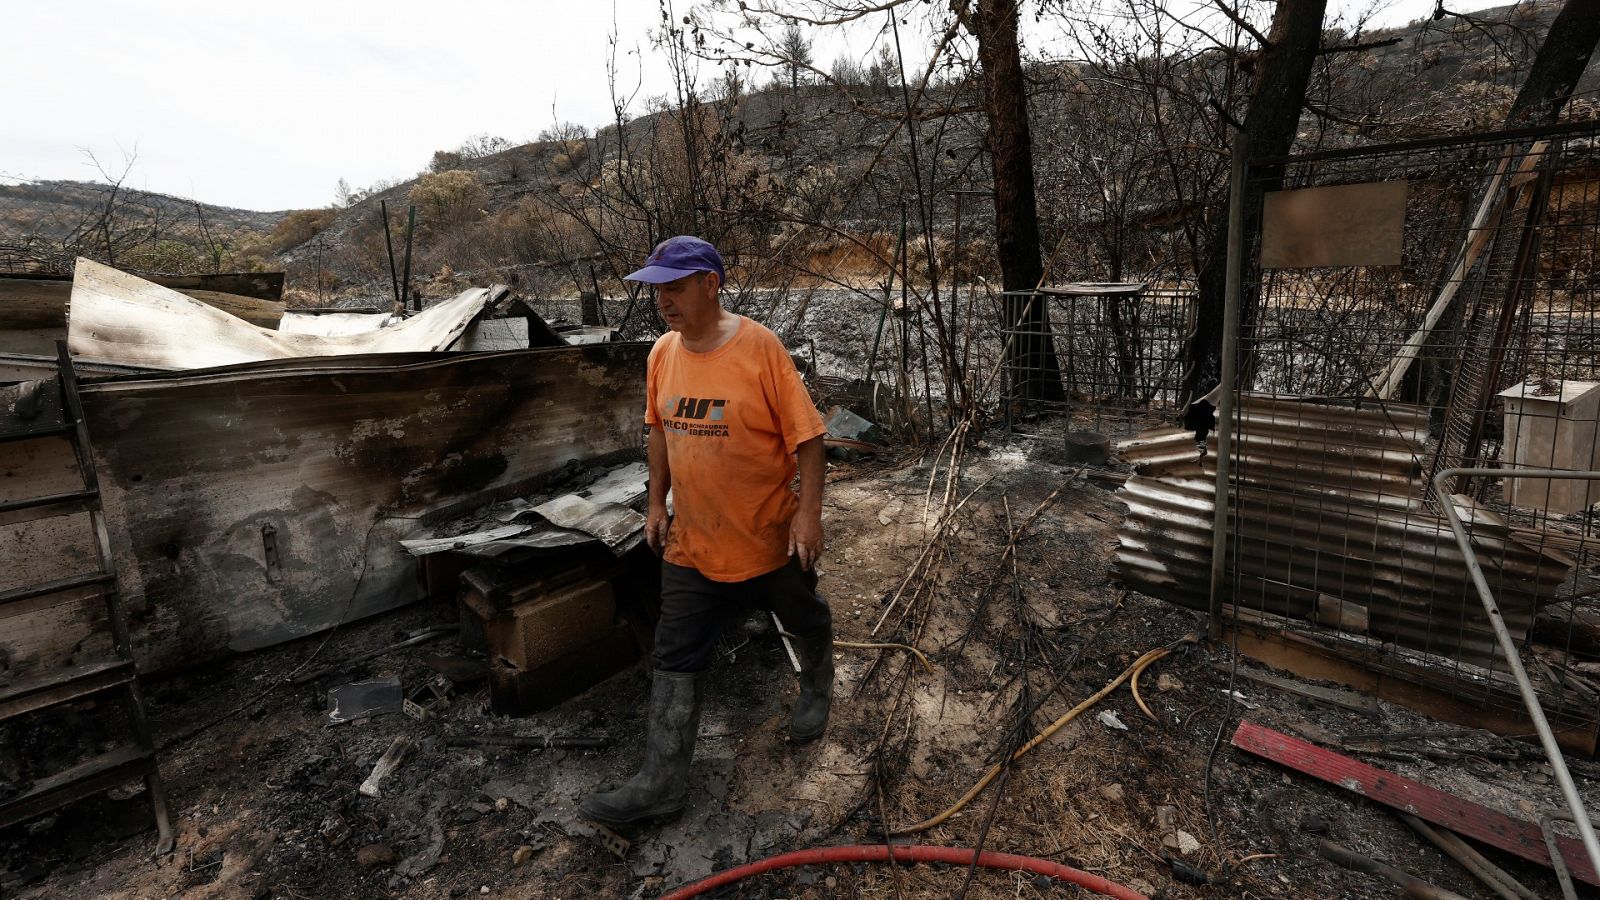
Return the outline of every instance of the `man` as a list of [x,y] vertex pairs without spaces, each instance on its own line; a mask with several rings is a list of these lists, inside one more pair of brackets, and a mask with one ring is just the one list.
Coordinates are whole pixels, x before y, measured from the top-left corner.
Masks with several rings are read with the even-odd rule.
[[[590,818],[615,828],[672,818],[683,810],[701,707],[703,677],[720,630],[731,617],[752,607],[772,611],[797,639],[801,690],[791,713],[790,738],[800,743],[821,735],[828,718],[833,680],[831,612],[816,590],[815,564],[822,550],[821,506],[824,469],[823,423],[780,339],[761,324],[723,309],[718,301],[725,270],[716,248],[697,237],[679,236],[663,241],[628,279],[655,285],[658,309],[670,330],[657,341],[648,359],[646,413],[650,478],[646,537],[651,548],[662,556],[661,616],[655,632],[646,757],[640,771],[618,789],[585,797],[579,809]],[[674,517],[666,509],[669,488],[673,495]],[[799,495],[789,487],[799,471]]]

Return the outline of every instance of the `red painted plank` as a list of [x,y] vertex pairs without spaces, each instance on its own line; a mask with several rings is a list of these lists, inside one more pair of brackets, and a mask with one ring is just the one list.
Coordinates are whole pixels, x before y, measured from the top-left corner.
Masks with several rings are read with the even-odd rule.
[[[1545,866],[1551,861],[1538,824],[1511,816],[1317,746],[1248,721],[1241,722],[1232,739],[1233,746],[1365,796],[1380,803]],[[1579,840],[1558,836],[1558,845],[1573,876],[1589,883],[1600,885],[1600,880]]]

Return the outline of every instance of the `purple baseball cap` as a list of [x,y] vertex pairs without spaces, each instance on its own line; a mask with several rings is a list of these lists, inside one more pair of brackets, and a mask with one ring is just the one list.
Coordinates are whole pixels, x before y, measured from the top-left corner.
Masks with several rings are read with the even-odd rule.
[[700,272],[715,272],[719,277],[719,282],[725,282],[724,265],[719,253],[712,244],[693,236],[681,235],[669,238],[658,244],[647,259],[644,267],[625,276],[624,279],[654,284],[662,284]]

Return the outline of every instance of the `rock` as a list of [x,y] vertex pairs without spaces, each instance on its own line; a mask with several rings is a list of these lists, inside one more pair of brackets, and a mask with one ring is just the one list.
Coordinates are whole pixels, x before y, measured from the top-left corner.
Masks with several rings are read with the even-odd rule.
[[503,812],[509,809],[510,801],[505,797],[500,797],[495,800],[494,808],[496,811]]
[[1114,730],[1124,731],[1128,731],[1128,726],[1122,722],[1115,712],[1106,710],[1099,713],[1097,717],[1098,721],[1103,725]]
[[1179,843],[1175,833],[1166,833],[1162,839],[1162,845],[1166,850],[1179,851]]
[[903,509],[904,505],[902,500],[896,498],[882,508],[877,515],[878,520],[882,526],[887,526],[893,524]]
[[1122,802],[1125,797],[1125,791],[1123,787],[1120,783],[1112,783],[1101,787],[1098,792],[1107,800],[1113,802]]
[[1155,808],[1155,820],[1158,829],[1164,832],[1172,832],[1175,828],[1177,811],[1176,807],[1168,805],[1162,805]]
[[393,864],[395,860],[395,853],[389,845],[384,843],[378,843],[365,846],[359,849],[356,855],[357,863],[364,868],[370,869]]
[[1307,813],[1302,817],[1299,828],[1303,831],[1312,834],[1325,834],[1329,831],[1329,826],[1326,820],[1314,813]]
[[1126,881],[1126,886],[1137,893],[1147,896],[1155,896],[1157,892],[1157,888],[1149,882],[1139,878],[1133,878]]
[[335,814],[325,819],[322,826],[322,834],[331,846],[338,846],[344,843],[352,834],[352,828],[343,818]]
[[452,823],[458,825],[465,825],[470,824],[480,819],[482,814],[471,808],[464,808],[455,811],[452,818]]
[[1179,851],[1185,855],[1190,855],[1198,851],[1201,846],[1197,839],[1187,832],[1179,829],[1176,833],[1176,838]]
[[479,892],[482,895],[486,895],[491,891],[487,885],[481,885]]
[[1185,686],[1183,682],[1177,678],[1167,673],[1162,673],[1157,680],[1157,689],[1162,692],[1182,690]]
[[831,890],[837,888],[838,882],[836,876],[829,876],[824,879],[824,886]]
[[520,867],[526,864],[533,856],[535,851],[532,846],[524,844],[518,847],[512,854],[512,865],[515,867]]

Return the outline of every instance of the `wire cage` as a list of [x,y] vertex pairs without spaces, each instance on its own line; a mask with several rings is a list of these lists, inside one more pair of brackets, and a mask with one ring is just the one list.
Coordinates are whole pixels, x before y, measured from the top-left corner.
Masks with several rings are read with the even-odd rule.
[[[1515,478],[1509,469],[1538,468],[1577,472],[1600,469],[1600,253],[1600,124],[1253,160],[1245,177],[1267,197],[1259,228],[1244,245],[1237,383],[1231,426],[1228,528],[1219,608],[1263,627],[1320,643],[1345,659],[1425,687],[1468,710],[1520,712],[1521,697],[1469,573],[1469,556],[1479,563],[1547,712],[1572,743],[1592,747],[1600,690],[1599,481]],[[1272,210],[1275,202],[1310,200],[1322,226],[1342,213],[1305,190],[1358,185],[1397,189],[1393,257],[1383,264],[1323,265],[1315,252],[1267,265],[1268,247],[1297,224]],[[1358,229],[1334,254],[1382,229],[1379,214],[1343,210]],[[1462,553],[1445,518],[1450,503],[1465,522],[1472,553]],[[1505,470],[1501,477],[1452,476],[1453,469]]]
[[[1065,416],[1073,425],[1127,432],[1171,417],[1179,404],[1185,342],[1194,325],[1195,295],[1189,288],[1158,287],[1141,283],[1074,283],[1026,292],[1007,292],[1007,298],[1028,298],[1044,307],[1044,315],[1001,330],[1000,338],[1015,349],[1005,360],[1003,408],[1009,428],[1050,415]],[[1038,390],[1042,382],[1054,383],[1059,375],[1060,393]]]

